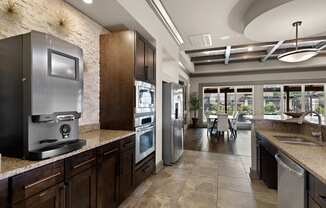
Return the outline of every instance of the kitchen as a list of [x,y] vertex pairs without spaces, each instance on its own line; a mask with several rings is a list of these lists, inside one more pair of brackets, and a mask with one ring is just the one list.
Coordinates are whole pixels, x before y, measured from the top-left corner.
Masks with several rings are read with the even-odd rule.
[[[283,37],[270,37],[274,42],[268,44],[259,38],[267,35],[254,33],[256,26],[246,31],[246,35],[252,37],[259,43],[239,38],[237,43],[232,37],[219,39],[222,55],[211,54],[201,43],[193,39],[195,47],[187,47],[188,41],[181,38],[189,35],[182,26],[201,23],[194,20],[184,23],[179,15],[182,1],[175,2],[150,0],[135,1],[115,0],[106,1],[88,0],[30,0],[2,0],[0,4],[0,65],[1,129],[0,207],[185,207],[278,207],[306,207],[325,207],[325,176],[322,163],[325,150],[317,140],[324,135],[323,121],[319,124],[307,124],[303,116],[298,120],[284,116],[286,103],[281,117],[276,120],[264,117],[264,85],[279,84],[302,84],[300,90],[304,93],[307,88],[303,85],[323,84],[325,80],[324,40],[322,34],[311,40],[307,40],[303,48],[318,47],[318,55],[307,62],[281,65],[276,58],[273,47],[281,45],[294,47],[294,27],[288,25],[291,43],[281,41]],[[251,90],[253,101],[251,139],[246,145],[251,145],[250,164],[245,172],[234,165],[243,160],[241,156],[185,150],[184,142],[193,131],[190,127],[192,115],[189,100],[191,94],[205,95],[204,89],[214,87],[221,89],[225,86],[249,86],[253,86]],[[290,186],[277,183],[277,165],[282,161],[292,161],[304,176]],[[245,60],[237,62],[237,46],[247,45],[244,50],[256,60],[268,55],[266,63]],[[297,26],[298,34],[307,37],[319,27],[307,28],[307,23],[303,19],[303,27]],[[253,186],[250,194],[234,191],[240,181]],[[176,29],[163,20],[170,16],[182,31],[182,36],[175,33]],[[228,8],[231,14],[243,4],[233,1]],[[202,64],[198,62],[206,61],[207,55],[215,56],[215,64]],[[311,20],[322,29],[320,21],[324,16]],[[200,111],[198,115],[201,127],[205,112]],[[288,200],[289,193],[295,189],[293,197],[302,200]],[[290,183],[296,177],[280,178]],[[262,1],[265,7],[278,7]],[[225,170],[236,170],[233,177]],[[242,141],[242,133],[239,129],[238,141]],[[234,88],[235,97],[242,92]],[[271,190],[278,186],[278,203],[276,191]],[[299,110],[306,111],[304,103]],[[192,2],[189,10],[197,5]],[[326,90],[319,86],[318,91]],[[228,109],[226,100],[224,110]],[[274,136],[288,137],[278,139]],[[299,138],[303,141],[291,141]],[[281,1],[286,6],[288,1]],[[208,0],[207,4],[215,4]],[[229,44],[235,45],[224,48]],[[219,63],[220,55],[223,60]]]

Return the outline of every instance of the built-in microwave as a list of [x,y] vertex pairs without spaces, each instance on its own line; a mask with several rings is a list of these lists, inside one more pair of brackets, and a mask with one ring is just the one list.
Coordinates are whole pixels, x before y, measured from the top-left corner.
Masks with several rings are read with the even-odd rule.
[[155,112],[155,86],[149,83],[144,82],[140,81],[135,81],[136,95],[136,110],[135,108],[136,114],[145,113],[151,113]]

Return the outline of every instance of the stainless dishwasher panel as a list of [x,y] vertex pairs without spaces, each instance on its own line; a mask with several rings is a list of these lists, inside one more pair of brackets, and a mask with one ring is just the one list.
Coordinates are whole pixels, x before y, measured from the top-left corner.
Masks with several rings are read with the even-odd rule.
[[280,152],[275,157],[278,163],[278,208],[306,208],[306,173],[304,169],[293,161]]

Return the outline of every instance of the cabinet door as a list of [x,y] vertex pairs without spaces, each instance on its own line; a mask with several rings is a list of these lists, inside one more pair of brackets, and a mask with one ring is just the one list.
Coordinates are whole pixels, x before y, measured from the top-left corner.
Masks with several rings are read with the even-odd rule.
[[119,198],[120,203],[124,200],[133,192],[134,188],[134,171],[135,161],[134,157],[135,153],[134,147],[132,148],[124,151],[120,153],[120,175],[119,179],[120,181]]
[[155,50],[151,45],[147,44],[146,43],[146,47],[145,64],[146,62],[145,68],[145,72],[147,76],[146,75],[147,80],[145,81],[151,82],[149,83],[155,84],[156,80],[156,76],[155,55]]
[[17,203],[12,206],[14,208],[64,208],[65,206],[65,187],[63,183],[56,185],[48,189],[29,198]]
[[5,208],[9,207],[8,200],[9,189],[8,188],[8,179],[5,179],[0,181],[0,206],[1,208]]
[[88,169],[68,179],[67,186],[66,196],[67,200],[66,207],[69,208],[96,208],[96,168],[95,166],[93,167]]
[[119,146],[111,148],[100,152],[98,167],[97,174],[97,188],[98,192],[97,201],[97,208],[110,208],[117,207],[118,203],[118,199],[119,177]]
[[137,35],[136,42],[135,60],[135,76],[136,80],[145,81],[146,81],[147,77],[145,76],[147,76],[145,72],[145,41],[140,37],[142,36]]
[[272,189],[277,189],[277,163],[273,155],[262,145],[260,145],[260,164],[261,172],[260,170],[261,178],[268,187]]

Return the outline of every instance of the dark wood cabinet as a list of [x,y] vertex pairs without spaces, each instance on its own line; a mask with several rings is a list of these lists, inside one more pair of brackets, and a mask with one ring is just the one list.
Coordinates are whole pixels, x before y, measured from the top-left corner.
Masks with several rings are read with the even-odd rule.
[[135,81],[138,80],[155,84],[156,74],[155,65],[156,63],[155,58],[156,54],[155,49],[152,45],[136,32],[132,31],[119,31],[108,34],[101,35],[100,40],[100,124],[102,129],[123,130],[134,130],[135,89]]
[[156,58],[155,60],[156,55],[155,48],[149,44],[146,44],[145,51],[145,76],[146,80],[144,80],[153,84],[157,83],[156,82]]
[[135,46],[136,44],[135,53],[135,79],[138,80],[142,81],[146,81],[146,77],[147,75],[145,58],[146,54],[145,47],[145,41],[141,36],[137,35],[136,36],[136,41]]
[[138,164],[137,165],[135,169],[135,185],[137,186],[139,185],[147,178],[152,174],[154,173],[155,169],[155,152],[154,152]]
[[134,191],[135,185],[135,136],[133,135],[112,143],[90,150],[86,151],[60,161],[55,162],[18,175],[5,180],[0,181],[0,207],[27,208],[115,208],[129,196]]
[[65,206],[65,187],[64,183],[60,183],[32,196],[31,197],[19,202],[16,203],[11,207],[16,208],[64,208]]
[[98,153],[98,157],[97,180],[97,208],[110,208],[117,207],[119,202],[119,156],[120,158],[119,149],[119,141],[114,143],[110,144],[103,147],[99,148]]
[[120,203],[124,200],[133,192],[134,188],[134,178],[135,156],[135,137],[133,136],[121,141],[120,146],[121,150],[120,155],[120,164],[119,185],[119,201]]
[[258,156],[259,156],[258,160],[260,164],[259,165],[260,171],[259,169],[260,177],[267,186],[272,189],[277,189],[277,176],[278,178],[277,172],[278,168],[277,166],[277,162],[275,158],[275,154],[278,152],[277,148],[270,143],[265,139],[260,139],[258,140],[259,146],[258,150],[259,152]]
[[314,207],[322,208],[326,208],[326,184],[323,183],[318,179],[312,175],[310,174],[308,174],[308,194],[311,199],[308,200],[309,206],[307,207],[312,208],[316,208]]
[[0,206],[1,208],[5,208],[9,207],[9,194],[8,183],[8,179],[4,179],[0,181]]
[[96,195],[97,191],[96,186],[97,186],[96,181],[96,150],[92,150],[77,155],[70,158],[66,159],[65,164],[66,177],[65,181],[66,185],[66,208],[96,208]]

